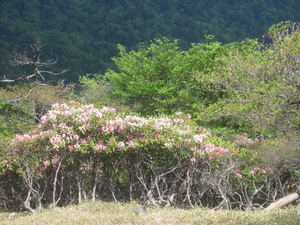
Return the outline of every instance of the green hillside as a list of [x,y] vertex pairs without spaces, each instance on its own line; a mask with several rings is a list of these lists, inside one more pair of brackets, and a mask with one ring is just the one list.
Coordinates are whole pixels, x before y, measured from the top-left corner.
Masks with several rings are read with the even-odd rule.
[[204,35],[213,34],[216,40],[225,43],[239,41],[245,38],[259,38],[271,25],[284,20],[299,21],[300,17],[299,13],[300,5],[299,1],[293,0],[280,1],[276,0],[255,0],[251,1],[231,0],[220,1],[214,0],[188,0],[184,1],[174,0],[147,0],[143,1],[131,0],[112,0],[108,1],[82,0],[66,0],[62,1],[50,0],[33,0],[29,1],[21,0],[1,0],[0,5],[0,75],[6,75],[12,77],[23,72],[20,68],[10,67],[9,62],[11,54],[15,51],[30,51],[29,44],[33,43],[34,39],[38,36],[48,45],[43,49],[45,58],[58,58],[57,69],[67,69],[71,71],[64,77],[70,81],[77,81],[78,76],[91,73],[105,72],[106,68],[112,66],[111,57],[117,54],[116,44],[121,44],[130,49],[135,48],[141,42],[147,43],[155,38],[166,37],[172,39],[179,39],[181,47],[189,48],[191,43],[203,41]]

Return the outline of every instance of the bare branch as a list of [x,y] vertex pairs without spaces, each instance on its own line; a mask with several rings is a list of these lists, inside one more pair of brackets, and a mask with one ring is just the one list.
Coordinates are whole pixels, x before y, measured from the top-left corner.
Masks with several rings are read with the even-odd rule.
[[38,37],[34,44],[30,46],[34,53],[33,57],[32,58],[28,57],[25,53],[18,53],[14,54],[13,59],[9,63],[13,66],[18,66],[31,65],[33,68],[33,74],[29,75],[26,75],[26,74],[15,79],[7,79],[4,75],[4,79],[0,81],[0,82],[7,83],[11,83],[16,82],[22,80],[33,78],[35,77],[35,81],[37,85],[38,82],[40,77],[44,82],[46,80],[43,74],[47,74],[55,76],[58,76],[68,71],[66,70],[62,70],[61,72],[57,72],[57,73],[47,70],[40,70],[39,68],[43,67],[47,67],[57,63],[57,57],[56,59],[52,59],[42,62],[40,59],[41,53],[41,49],[45,46]]
[[60,72],[56,73],[49,71],[39,71],[39,73],[45,73],[50,74],[54,76],[56,76],[60,75],[69,71],[70,70],[63,70]]

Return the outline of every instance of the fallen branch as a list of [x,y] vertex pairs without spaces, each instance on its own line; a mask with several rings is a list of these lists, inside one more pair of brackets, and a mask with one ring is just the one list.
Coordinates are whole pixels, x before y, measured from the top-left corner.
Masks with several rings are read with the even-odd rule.
[[264,209],[268,211],[269,210],[278,209],[283,207],[291,203],[300,198],[300,193],[298,192],[299,193],[295,192],[297,193],[293,193],[284,197],[280,199],[275,202],[271,203],[267,208]]

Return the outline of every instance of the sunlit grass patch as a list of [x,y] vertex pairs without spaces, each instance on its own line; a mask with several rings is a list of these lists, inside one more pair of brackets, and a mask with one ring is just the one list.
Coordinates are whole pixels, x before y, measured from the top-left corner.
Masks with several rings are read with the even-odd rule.
[[86,202],[79,205],[60,208],[56,207],[42,210],[33,215],[22,213],[16,213],[13,219],[8,219],[10,213],[0,213],[0,224],[25,224],[37,225],[58,224],[106,224],[179,224],[198,224],[202,225],[215,224],[234,224],[241,225],[249,224],[288,225],[293,224],[298,225],[300,220],[300,207],[294,207],[268,212],[262,210],[254,211],[230,211],[220,210],[218,211],[206,209],[188,209],[190,210],[171,208],[159,208],[149,209],[143,214],[139,216],[135,214],[135,209],[138,205],[134,202],[130,203],[117,203],[95,202]]

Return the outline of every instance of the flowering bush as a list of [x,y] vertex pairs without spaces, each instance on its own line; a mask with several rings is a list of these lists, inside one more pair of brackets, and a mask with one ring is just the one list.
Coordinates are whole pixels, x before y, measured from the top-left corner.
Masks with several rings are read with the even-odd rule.
[[181,204],[200,205],[208,207],[222,207],[229,208],[236,207],[232,202],[239,202],[240,209],[247,205],[248,194],[253,190],[245,191],[243,186],[248,180],[243,177],[265,179],[261,176],[267,176],[266,170],[256,167],[253,159],[245,164],[244,160],[254,157],[241,146],[243,141],[252,144],[244,134],[238,143],[230,144],[212,136],[207,130],[197,127],[193,122],[190,115],[185,115],[179,112],[172,117],[145,118],[134,115],[125,115],[112,108],[104,107],[100,110],[92,105],[84,105],[73,101],[68,104],[54,104],[49,112],[41,118],[41,122],[35,130],[23,135],[17,135],[12,141],[8,149],[7,155],[2,157],[2,162],[8,162],[1,168],[9,169],[22,177],[24,187],[28,191],[24,195],[26,208],[32,210],[45,204],[58,205],[68,204],[86,199],[125,200],[140,200],[154,205]]
[[[41,118],[41,123],[37,129],[23,135],[17,135],[12,141],[12,150],[8,153],[18,157],[26,155],[27,159],[33,157],[33,152],[36,158],[38,153],[42,155],[38,162],[34,162],[35,169],[42,170],[52,166],[56,166],[65,158],[76,155],[84,157],[90,156],[97,157],[114,153],[139,152],[147,151],[156,149],[160,151],[171,151],[184,157],[184,158],[207,155],[211,157],[227,154],[229,150],[203,142],[205,138],[211,134],[204,129],[199,130],[194,126],[190,120],[190,115],[184,115],[177,113],[175,118],[144,118],[133,115],[122,116],[117,114],[115,109],[106,107],[98,109],[91,105],[82,105],[73,101],[70,105],[62,104],[54,104],[49,112]],[[81,163],[84,158],[77,158]]]

